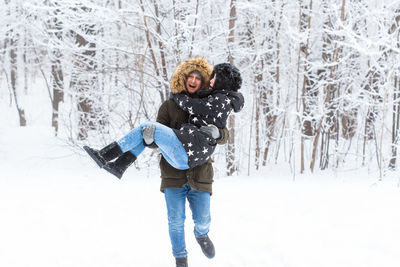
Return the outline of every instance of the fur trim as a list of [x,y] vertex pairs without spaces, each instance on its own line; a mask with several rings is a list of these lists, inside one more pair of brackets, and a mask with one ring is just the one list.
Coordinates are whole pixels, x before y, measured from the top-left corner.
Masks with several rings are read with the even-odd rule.
[[182,62],[178,65],[173,74],[171,81],[171,93],[180,93],[186,91],[185,85],[188,74],[195,70],[199,71],[201,73],[203,80],[202,88],[209,86],[209,80],[213,69],[211,65],[204,58],[200,57],[194,57],[196,58],[191,58],[184,62]]

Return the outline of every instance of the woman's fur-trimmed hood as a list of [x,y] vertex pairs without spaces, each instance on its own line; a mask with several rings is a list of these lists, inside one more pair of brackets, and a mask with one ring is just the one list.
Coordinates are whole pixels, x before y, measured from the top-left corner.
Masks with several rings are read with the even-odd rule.
[[196,70],[200,72],[203,78],[202,87],[203,88],[209,85],[209,81],[213,68],[204,58],[200,57],[195,57],[189,59],[186,61],[180,63],[175,70],[172,77],[171,82],[171,92],[175,94],[180,93],[186,91],[185,85],[187,77],[192,71]]

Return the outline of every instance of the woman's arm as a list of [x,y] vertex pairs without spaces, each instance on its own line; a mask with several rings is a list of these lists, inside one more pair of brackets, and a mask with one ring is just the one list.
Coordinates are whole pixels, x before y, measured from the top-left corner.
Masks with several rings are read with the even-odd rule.
[[191,115],[197,115],[201,116],[210,115],[215,115],[215,107],[213,107],[213,97],[195,98],[190,97],[184,94],[174,94],[173,93],[172,98],[179,107]]

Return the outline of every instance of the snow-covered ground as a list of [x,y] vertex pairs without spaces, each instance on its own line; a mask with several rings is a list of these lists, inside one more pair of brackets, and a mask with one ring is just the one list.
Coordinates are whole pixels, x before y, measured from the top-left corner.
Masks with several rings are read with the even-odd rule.
[[[171,254],[167,228],[166,210],[163,195],[159,190],[159,175],[156,167],[150,171],[130,168],[121,181],[99,169],[83,154],[75,153],[61,141],[52,136],[50,127],[1,127],[0,135],[0,267],[25,267],[32,266],[49,267],[60,266],[83,267],[174,266],[174,260]],[[365,174],[362,170],[342,173],[323,172],[312,175],[297,175],[295,182],[290,172],[283,167],[271,167],[251,176],[225,177],[220,173],[216,178],[212,200],[212,225],[210,236],[216,245],[216,257],[211,260],[204,257],[193,236],[190,210],[187,214],[186,235],[190,266],[309,267],[400,267],[399,241],[400,237],[400,190],[398,186],[399,173],[378,182],[375,174]]]

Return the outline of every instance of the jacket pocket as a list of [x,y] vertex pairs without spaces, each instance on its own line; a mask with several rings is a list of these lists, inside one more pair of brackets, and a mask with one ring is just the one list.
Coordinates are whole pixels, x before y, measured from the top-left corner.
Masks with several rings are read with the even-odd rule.
[[199,169],[195,172],[195,181],[201,183],[208,184],[212,184],[213,182],[213,178],[214,174],[213,167],[210,161],[209,161],[204,164],[200,166],[196,167]]
[[169,178],[182,179],[186,179],[186,171],[184,170],[180,170],[176,169],[169,164],[162,156],[159,164],[160,166],[161,178]]

